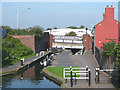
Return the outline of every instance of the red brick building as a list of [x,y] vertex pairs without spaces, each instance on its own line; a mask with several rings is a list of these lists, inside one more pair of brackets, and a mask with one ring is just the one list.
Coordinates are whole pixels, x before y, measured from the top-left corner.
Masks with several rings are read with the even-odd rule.
[[114,19],[114,8],[112,4],[109,8],[108,4],[107,7],[105,9],[105,13],[103,13],[103,20],[99,23],[96,25],[95,26],[95,44],[100,50],[101,48],[102,47],[104,42],[108,42],[112,40],[116,41],[117,43],[119,40],[119,32],[118,25],[118,21]]

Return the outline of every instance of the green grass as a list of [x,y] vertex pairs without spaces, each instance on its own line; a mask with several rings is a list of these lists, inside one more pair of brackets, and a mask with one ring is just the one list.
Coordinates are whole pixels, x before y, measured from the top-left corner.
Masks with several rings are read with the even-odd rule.
[[[59,77],[63,78],[63,69],[66,68],[70,68],[68,67],[47,67],[46,70],[47,70],[53,74]],[[80,68],[77,66],[73,66],[73,68]],[[69,71],[69,70],[68,69],[68,71]]]

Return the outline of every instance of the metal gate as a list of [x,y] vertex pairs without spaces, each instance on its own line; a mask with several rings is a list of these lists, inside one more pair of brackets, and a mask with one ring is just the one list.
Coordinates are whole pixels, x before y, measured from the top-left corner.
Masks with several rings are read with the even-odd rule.
[[63,75],[64,78],[66,83],[67,83],[67,80],[70,80],[71,84],[71,88],[73,85],[73,79],[75,82],[76,83],[78,79],[86,80],[86,82],[88,82],[89,87],[91,83],[91,73],[89,68],[87,67],[89,66],[77,68],[72,68],[72,66],[69,67],[71,68],[64,68]]

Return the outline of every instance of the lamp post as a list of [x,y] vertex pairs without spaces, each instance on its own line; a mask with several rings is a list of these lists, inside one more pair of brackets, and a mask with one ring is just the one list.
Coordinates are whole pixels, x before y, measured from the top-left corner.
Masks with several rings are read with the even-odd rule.
[[17,1],[17,5],[16,16],[16,27],[18,30],[19,25],[18,27],[18,20],[19,16],[18,9],[18,0]]
[[30,9],[32,8],[28,8],[28,25],[30,28]]

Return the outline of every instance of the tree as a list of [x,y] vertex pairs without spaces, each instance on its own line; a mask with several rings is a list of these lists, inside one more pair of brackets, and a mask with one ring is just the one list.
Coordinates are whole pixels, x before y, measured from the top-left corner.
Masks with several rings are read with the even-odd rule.
[[30,32],[35,35],[41,36],[43,33],[44,29],[42,27],[38,26],[34,26],[33,28],[32,26]]
[[116,67],[119,71],[120,69],[120,42],[116,44],[115,47],[115,52],[117,56],[116,59]]
[[[116,42],[115,41],[111,41],[107,43],[103,43],[103,48],[102,46],[103,50],[101,53],[102,54],[106,55],[107,57],[107,66],[108,64],[108,59],[110,63],[111,64],[111,60],[114,54],[114,51],[116,50],[114,50]],[[111,69],[111,65],[110,66]]]
[[75,29],[79,29],[77,27],[73,26],[68,26],[70,27],[66,27],[68,28]]
[[78,35],[74,32],[72,31],[67,34],[64,35],[66,36],[76,36]]
[[47,30],[53,30],[51,28],[47,28]]
[[57,27],[52,28],[55,29],[57,29]]
[[81,24],[80,29],[84,28],[83,24],[82,26]]

